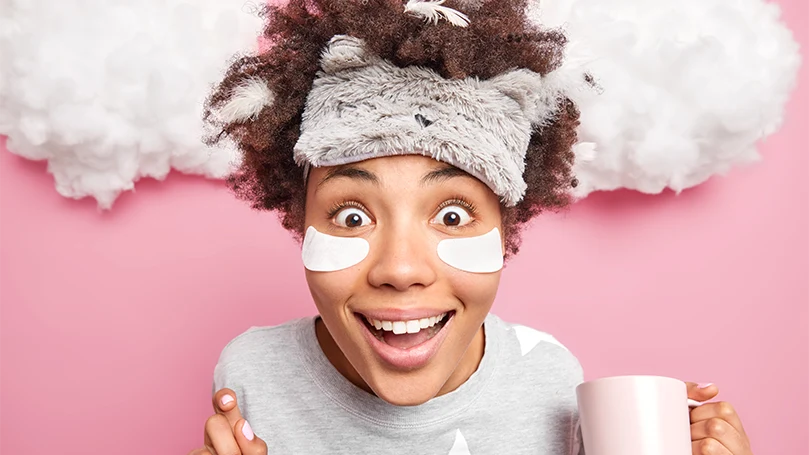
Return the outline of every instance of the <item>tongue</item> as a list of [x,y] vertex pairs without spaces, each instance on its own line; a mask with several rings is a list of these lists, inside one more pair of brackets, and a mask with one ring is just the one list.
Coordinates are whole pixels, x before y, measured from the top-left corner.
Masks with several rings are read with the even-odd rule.
[[384,341],[389,345],[401,349],[408,349],[418,345],[428,340],[433,337],[432,331],[423,329],[416,333],[395,334],[387,331],[383,333]]

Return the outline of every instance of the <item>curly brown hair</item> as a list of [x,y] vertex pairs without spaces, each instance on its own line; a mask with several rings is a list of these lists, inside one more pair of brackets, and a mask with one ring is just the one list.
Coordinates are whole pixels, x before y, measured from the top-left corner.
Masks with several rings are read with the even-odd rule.
[[[404,0],[290,0],[283,5],[268,5],[261,10],[266,22],[263,34],[267,47],[255,55],[237,56],[206,102],[204,120],[216,132],[205,139],[210,146],[225,140],[233,140],[242,154],[242,164],[227,180],[239,199],[247,200],[255,209],[277,211],[282,225],[300,240],[303,234],[306,189],[303,183],[302,171],[293,160],[293,148],[299,137],[301,120],[306,98],[318,71],[321,52],[333,35],[343,34],[363,39],[370,51],[400,67],[416,65],[432,69],[445,78],[477,77],[484,80],[516,68],[525,68],[545,76],[561,64],[566,38],[560,30],[546,29],[528,19],[525,13],[529,0],[447,0],[445,5],[468,14],[470,25],[460,28],[445,21],[434,24],[404,12]],[[570,188],[577,183],[572,177],[573,147],[580,114],[571,99],[564,99],[554,120],[533,133],[527,151],[524,178],[528,186],[523,200],[514,207],[501,206],[507,255],[517,254],[520,244],[520,233],[527,222],[545,210],[565,208],[571,202]],[[246,79],[258,77],[267,82],[275,97],[272,107],[264,109],[251,121],[222,124],[213,114]]]

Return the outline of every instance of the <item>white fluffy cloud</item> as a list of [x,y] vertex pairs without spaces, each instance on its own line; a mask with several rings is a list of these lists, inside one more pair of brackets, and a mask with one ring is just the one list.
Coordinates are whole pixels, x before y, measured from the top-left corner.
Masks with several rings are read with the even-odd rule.
[[583,63],[601,87],[599,94],[579,93],[576,99],[582,112],[576,170],[580,184],[577,189],[580,197],[593,191],[628,188],[647,193],[658,193],[667,188],[677,191],[700,184],[713,175],[726,173],[732,166],[758,160],[757,143],[782,125],[786,103],[794,88],[801,59],[798,46],[790,31],[781,21],[779,6],[762,0],[542,0],[540,15],[545,24],[565,27],[571,42],[570,64]]
[[209,149],[202,144],[202,105],[213,84],[221,78],[227,62],[236,52],[255,48],[262,22],[245,0],[58,0],[3,0],[0,18],[0,134],[9,135],[7,146],[12,152],[31,159],[48,161],[48,169],[54,176],[58,193],[68,197],[94,196],[101,208],[109,208],[121,191],[131,189],[139,177],[165,178],[170,169],[222,179],[238,160],[233,150]]
[[[29,159],[46,160],[60,194],[70,197],[94,197],[102,208],[109,208],[121,191],[132,189],[135,181],[145,176],[161,179],[172,169],[222,179],[239,159],[234,150],[206,148],[202,143],[201,104],[235,52],[254,49],[261,22],[248,0],[59,0],[3,0],[0,21],[0,134],[9,135],[8,149]],[[757,159],[756,143],[779,128],[800,64],[800,53],[790,31],[780,22],[778,6],[760,0],[542,0],[541,13],[544,24],[564,26],[570,36],[570,62],[583,62],[601,87],[600,94],[580,93],[576,95],[582,114],[576,169],[579,195],[623,187],[651,193],[694,186],[737,165]]]

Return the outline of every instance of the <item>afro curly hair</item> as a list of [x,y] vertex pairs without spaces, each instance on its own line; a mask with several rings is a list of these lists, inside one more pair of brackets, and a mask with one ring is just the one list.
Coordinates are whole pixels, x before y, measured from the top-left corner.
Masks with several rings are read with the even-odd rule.
[[[299,138],[302,115],[307,96],[318,72],[321,52],[333,36],[343,34],[362,39],[375,54],[399,67],[415,65],[432,69],[446,79],[474,77],[484,80],[516,68],[525,68],[544,76],[561,65],[567,39],[561,30],[543,28],[526,16],[526,9],[533,0],[447,0],[446,6],[465,12],[471,22],[465,27],[455,26],[444,20],[434,24],[404,12],[404,0],[289,0],[281,5],[267,5],[261,11],[266,23],[262,37],[266,45],[258,54],[237,56],[206,101],[204,120],[213,133],[204,139],[209,146],[225,140],[234,141],[243,156],[240,166],[227,180],[237,196],[256,209],[277,211],[282,225],[300,240],[303,236],[306,192],[301,169],[293,161],[293,148]],[[514,207],[501,206],[507,257],[519,252],[521,232],[526,223],[545,210],[557,210],[567,207],[571,201],[570,189],[577,184],[571,173],[580,114],[573,102],[565,97],[552,121],[533,132],[526,153],[524,178],[527,188],[524,198]],[[262,110],[249,121],[224,123],[213,113],[227,101],[232,92],[257,77],[273,89],[274,106]]]

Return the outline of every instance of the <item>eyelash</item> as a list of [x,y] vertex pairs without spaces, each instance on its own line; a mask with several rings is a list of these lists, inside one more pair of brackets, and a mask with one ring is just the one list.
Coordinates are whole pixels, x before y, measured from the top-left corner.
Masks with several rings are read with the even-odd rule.
[[340,211],[348,207],[353,207],[361,210],[367,214],[370,212],[363,204],[355,201],[342,201],[344,202],[337,203],[331,207],[328,213],[328,218],[330,219],[337,215]]
[[476,206],[461,196],[456,196],[439,205],[437,212],[448,206],[457,205],[462,207],[466,209],[473,217],[477,214],[477,210]]

